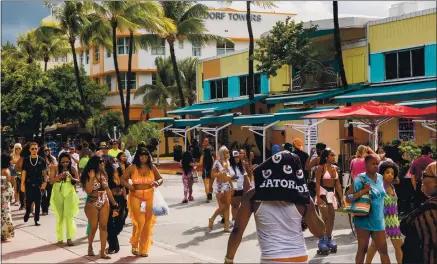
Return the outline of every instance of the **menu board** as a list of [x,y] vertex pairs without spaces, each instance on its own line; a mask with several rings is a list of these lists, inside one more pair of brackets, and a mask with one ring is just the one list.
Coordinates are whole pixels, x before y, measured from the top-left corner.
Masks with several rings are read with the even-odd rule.
[[414,141],[415,139],[415,135],[414,124],[411,119],[408,119],[400,118],[398,122],[398,138],[402,141]]

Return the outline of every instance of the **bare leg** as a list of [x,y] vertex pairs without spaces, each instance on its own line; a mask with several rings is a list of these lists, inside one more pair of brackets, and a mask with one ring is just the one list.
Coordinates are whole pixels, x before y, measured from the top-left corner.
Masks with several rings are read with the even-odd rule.
[[327,213],[328,213],[327,217],[328,221],[324,223],[326,223],[326,236],[331,237],[334,225],[335,217],[335,212],[334,208],[332,204],[328,204],[327,207]]
[[93,251],[93,246],[92,244],[97,230],[99,217],[99,211],[95,206],[90,203],[86,203],[85,208],[85,213],[88,219],[88,222],[90,226],[90,230],[88,234],[88,255],[91,256],[95,256],[94,252]]
[[203,181],[204,183],[205,194],[207,195],[210,193],[209,189],[210,191],[209,187],[210,183],[210,179],[209,178],[205,178]]
[[372,232],[372,240],[374,241],[377,248],[378,252],[380,255],[381,263],[383,264],[387,264],[391,263],[390,260],[388,253],[386,237],[385,229],[384,231],[377,231]]
[[232,215],[232,220],[234,221],[235,219],[239,208],[242,200],[242,197],[240,196],[236,196],[238,197],[232,197],[232,203],[231,201],[232,209],[231,213]]
[[358,264],[364,263],[366,252],[367,252],[370,235],[370,231],[357,227],[355,227],[356,229],[357,238],[358,242],[358,248],[355,260],[355,263]]
[[209,217],[209,229],[211,230],[213,229],[213,225],[216,218],[219,214],[223,213],[225,209],[225,205],[223,202],[223,195],[225,194],[219,193],[216,196],[217,201],[219,206],[214,213],[210,219]]
[[395,248],[395,252],[397,263],[400,264],[402,263],[403,255],[402,249],[401,249],[403,242],[403,240],[399,239],[392,239],[391,241],[394,248]]
[[364,263],[369,264],[371,263],[373,259],[375,254],[376,254],[377,250],[375,242],[372,240],[371,244],[367,251],[366,258],[366,262]]
[[110,259],[110,257],[106,255],[105,251],[106,247],[107,239],[107,228],[109,213],[110,208],[109,207],[109,203],[107,202],[99,211],[99,227],[100,241],[101,245],[100,258],[106,259]]

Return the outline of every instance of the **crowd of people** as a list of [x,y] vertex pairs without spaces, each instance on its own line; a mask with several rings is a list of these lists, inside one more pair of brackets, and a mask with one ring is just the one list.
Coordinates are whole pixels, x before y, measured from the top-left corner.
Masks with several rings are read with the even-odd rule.
[[[371,263],[375,253],[379,253],[382,263],[390,263],[387,246],[388,238],[394,247],[397,263],[423,263],[437,263],[437,239],[435,235],[437,224],[437,187],[436,162],[430,157],[431,149],[427,147],[422,148],[422,156],[413,161],[407,174],[414,197],[414,207],[400,221],[398,201],[400,170],[399,153],[379,147],[375,152],[368,146],[359,146],[350,164],[351,186],[343,186],[335,152],[325,144],[319,143],[308,153],[304,152],[303,141],[297,137],[290,143],[271,146],[272,157],[257,165],[251,149],[228,149],[225,145],[219,146],[217,157],[207,138],[200,144],[193,144],[188,151],[183,153],[181,161],[183,196],[182,203],[194,202],[193,185],[197,178],[197,167],[202,167],[201,174],[204,186],[206,203],[210,203],[215,195],[218,207],[207,221],[208,228],[213,231],[216,218],[221,215],[224,232],[230,233],[225,263],[232,263],[250,217],[254,213],[262,263],[297,262],[308,262],[308,256],[302,232],[307,228],[318,240],[318,253],[325,254],[338,251],[333,235],[336,209],[360,202],[367,206],[367,214],[353,216],[353,223],[358,243],[355,263]],[[145,144],[140,144],[132,156],[120,141],[101,142],[98,149],[90,149],[86,142],[78,146],[64,144],[61,150],[56,152],[47,145],[39,146],[34,141],[25,145],[15,144],[12,153],[2,153],[2,241],[13,238],[14,230],[10,212],[11,205],[25,211],[24,222],[29,220],[32,213],[35,226],[40,226],[40,211],[46,216],[51,206],[56,218],[56,236],[59,244],[63,244],[66,237],[68,246],[73,246],[76,233],[74,218],[79,212],[78,188],[83,188],[87,195],[84,209],[88,222],[88,256],[94,256],[93,242],[98,228],[101,242],[100,257],[106,259],[121,249],[117,237],[123,229],[128,215],[132,221],[131,251],[133,255],[147,257],[152,242],[151,237],[156,218],[153,209],[153,202],[156,188],[163,184],[163,180]],[[399,142],[395,140],[393,146],[397,146]]]

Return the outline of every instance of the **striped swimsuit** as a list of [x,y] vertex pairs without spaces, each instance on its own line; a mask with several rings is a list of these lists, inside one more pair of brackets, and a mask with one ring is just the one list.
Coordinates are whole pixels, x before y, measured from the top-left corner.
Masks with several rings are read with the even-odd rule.
[[395,192],[393,185],[392,186],[393,194],[388,194],[388,191],[386,194],[384,198],[384,213],[385,227],[387,239],[402,239],[402,235],[400,229],[400,223],[398,217],[398,213],[397,202],[398,198]]

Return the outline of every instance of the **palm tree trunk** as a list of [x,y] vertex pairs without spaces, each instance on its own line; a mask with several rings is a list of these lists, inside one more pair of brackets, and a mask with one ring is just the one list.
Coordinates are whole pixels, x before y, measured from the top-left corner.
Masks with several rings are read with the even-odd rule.
[[[337,1],[333,1],[333,6],[334,34],[334,38],[336,53],[336,58],[339,64],[339,71],[342,83],[343,89],[348,89],[348,85],[345,73],[342,54],[341,44],[341,40],[339,24],[338,17],[338,3]],[[351,123],[348,127],[348,135],[352,137],[353,137],[353,126]],[[347,102],[346,106],[351,106],[351,104]]]
[[175,54],[174,45],[174,41],[172,40],[168,40],[169,45],[170,49],[171,60],[173,65],[173,68],[174,72],[179,95],[180,99],[180,108],[185,107],[185,100],[183,92],[182,83],[181,85],[180,75],[179,71]]
[[117,40],[116,31],[117,27],[114,25],[112,25],[112,38],[113,54],[114,66],[116,74],[116,78],[119,92],[120,99],[122,110],[124,120],[129,119],[126,115],[126,109],[123,92],[122,87],[121,79],[120,76],[120,72],[118,64],[117,49]]
[[[75,74],[76,83],[79,93],[82,106],[83,105],[85,112],[85,119],[89,117],[90,115],[84,94],[81,83],[79,68],[77,61],[77,57],[75,49],[75,40],[70,38],[69,43],[70,41],[70,46],[72,50],[73,57],[73,61]],[[86,123],[84,119],[80,119],[80,125],[83,129],[85,127],[85,123]]]
[[[127,75],[128,81],[127,85],[126,102],[126,112],[124,120],[125,131],[127,131],[129,126],[130,120],[130,98],[131,100],[130,93],[132,88],[131,85],[131,81],[133,77],[132,74],[132,64],[133,44],[134,38],[133,31],[130,31],[129,40],[129,44],[128,65],[128,71]],[[134,89],[136,88],[135,86]]]
[[45,131],[44,122],[41,122],[41,145],[44,145],[45,143]]
[[47,57],[45,58],[44,59],[44,71],[46,72],[47,71],[47,67],[49,58]]
[[[165,136],[165,132],[164,130],[165,146],[165,155],[168,156],[169,154],[169,143],[168,138],[169,137]],[[164,109],[164,117],[165,117],[169,116],[167,114],[167,109]],[[168,126],[167,125],[165,122],[164,127]]]

